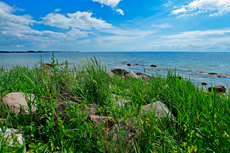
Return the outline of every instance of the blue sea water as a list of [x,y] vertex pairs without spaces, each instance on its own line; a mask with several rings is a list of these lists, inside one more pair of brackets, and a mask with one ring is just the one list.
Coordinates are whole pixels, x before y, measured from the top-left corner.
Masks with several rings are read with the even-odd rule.
[[[129,71],[133,71],[144,72],[144,68],[147,74],[151,74],[155,75],[158,74],[163,76],[167,75],[167,69],[176,70],[176,72],[185,77],[190,78],[197,85],[201,86],[201,82],[205,82],[208,83],[207,87],[213,85],[223,85],[229,89],[230,89],[230,53],[204,52],[206,53],[196,52],[62,52],[60,53],[55,53],[55,58],[61,63],[67,61],[72,64],[68,66],[71,70],[73,67],[73,63],[76,67],[77,65],[86,62],[86,57],[96,57],[100,62],[102,66],[106,66],[106,69],[109,70],[116,68],[120,68],[125,69]],[[17,65],[23,65],[27,66],[31,68],[37,64],[40,57],[40,53],[0,53],[0,66],[6,68],[11,68]],[[52,61],[51,59],[52,55],[51,53],[43,53],[44,62],[48,63]],[[216,73],[223,76],[226,76],[226,78],[221,78],[209,76],[208,77],[207,73]],[[140,66],[130,66],[120,64],[125,61],[128,63],[134,63],[142,65]],[[151,63],[157,65],[157,68],[150,67]],[[203,73],[199,73],[202,71]]]

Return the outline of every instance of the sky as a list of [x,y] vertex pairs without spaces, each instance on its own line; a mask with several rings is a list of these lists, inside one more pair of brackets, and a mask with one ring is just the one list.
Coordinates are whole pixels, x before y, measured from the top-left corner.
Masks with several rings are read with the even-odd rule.
[[105,51],[167,51],[200,52],[230,52],[230,0],[64,0],[41,0],[37,1],[25,0],[0,0],[0,50],[9,51],[25,51],[29,50],[56,51],[80,51],[84,52]]

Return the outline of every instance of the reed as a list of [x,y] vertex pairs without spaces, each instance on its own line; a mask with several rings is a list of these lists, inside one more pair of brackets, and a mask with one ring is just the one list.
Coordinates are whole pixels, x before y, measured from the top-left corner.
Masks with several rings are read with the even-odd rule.
[[[230,107],[229,93],[221,96],[214,91],[208,94],[209,96],[192,83],[189,78],[181,78],[175,73],[171,73],[169,70],[166,79],[159,76],[153,76],[147,82],[140,79],[122,78],[122,76],[116,75],[112,78],[106,75],[106,68],[101,66],[99,61],[95,58],[89,58],[85,64],[75,68],[73,71],[68,69],[68,62],[63,66],[59,65],[53,53],[52,60],[52,68],[49,70],[43,67],[44,62],[41,56],[40,65],[31,69],[21,66],[15,66],[11,70],[7,71],[0,70],[0,92],[2,97],[11,92],[23,92],[26,94],[33,93],[36,97],[36,112],[27,116],[18,117],[4,107],[1,99],[0,102],[0,118],[8,118],[0,124],[2,131],[0,137],[0,151],[11,152],[18,152],[20,147],[8,147],[4,142],[2,138],[4,131],[3,126],[16,128],[24,133],[26,147],[28,152],[53,152],[57,151],[64,152],[116,152],[115,146],[119,146],[121,152],[223,152],[229,152],[230,147],[230,114],[229,105]],[[124,129],[118,129],[120,141],[108,140],[103,131],[103,126],[97,126],[89,120],[83,107],[93,103],[99,105],[99,115],[113,117],[116,123],[122,121],[133,124],[135,130],[139,132],[133,140],[134,151],[125,144],[126,138]],[[142,109],[143,106],[155,101],[160,101],[167,105],[175,118],[175,129],[169,126],[166,126],[166,122],[161,123],[156,115],[148,115]],[[61,101],[68,101],[76,102],[80,104],[72,105],[68,106],[65,112],[68,116],[68,122],[63,121],[54,107]],[[113,104],[111,94],[115,94],[128,100],[130,100],[131,106],[119,108]]]

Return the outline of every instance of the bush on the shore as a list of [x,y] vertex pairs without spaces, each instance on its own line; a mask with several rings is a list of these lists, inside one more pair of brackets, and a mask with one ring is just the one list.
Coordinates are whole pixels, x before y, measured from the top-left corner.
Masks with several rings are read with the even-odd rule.
[[[18,116],[14,114],[10,115],[8,127],[12,127],[21,130],[24,136],[26,148],[28,152],[54,152],[58,151],[63,152],[229,152],[230,147],[229,125],[230,127],[230,101],[227,95],[223,96],[218,95],[216,91],[212,91],[209,96],[193,84],[189,79],[181,78],[174,73],[168,72],[166,79],[159,76],[151,77],[147,81],[140,78],[124,78],[120,75],[116,75],[111,78],[106,73],[106,68],[102,67],[96,59],[89,58],[86,64],[72,71],[68,70],[68,63],[61,67],[52,55],[52,67],[50,70],[43,67],[44,62],[41,56],[40,65],[29,70],[27,67],[15,66],[9,71],[0,70],[0,97],[12,92],[21,92],[27,94],[33,93],[35,97],[37,110],[29,115],[23,115]],[[163,121],[154,113],[150,114],[142,109],[143,106],[157,101],[161,101],[167,106],[174,117],[175,128]],[[97,115],[112,117],[114,121],[113,125],[99,124],[94,123],[86,111],[86,105],[93,104],[99,105]],[[124,98],[130,102],[129,106],[120,107],[114,104],[112,94]],[[7,152],[17,152],[21,148],[7,146],[4,141],[0,141],[0,151],[4,150]],[[2,98],[0,100],[0,118],[6,118],[9,111],[2,103]],[[54,108],[59,104],[65,102],[71,102],[63,112],[59,112]],[[7,121],[2,121],[4,127]],[[168,120],[172,117],[168,115]]]

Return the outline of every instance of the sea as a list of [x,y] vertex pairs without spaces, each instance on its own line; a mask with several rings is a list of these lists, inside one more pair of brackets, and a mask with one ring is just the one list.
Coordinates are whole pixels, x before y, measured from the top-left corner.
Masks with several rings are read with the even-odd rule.
[[[102,67],[106,68],[106,70],[111,70],[117,68],[126,69],[124,70],[131,71],[142,72],[151,75],[160,75],[164,77],[168,74],[167,70],[172,70],[180,75],[184,78],[190,79],[193,83],[201,88],[202,87],[201,83],[204,82],[208,84],[204,88],[214,85],[222,85],[226,87],[228,93],[230,88],[230,53],[226,52],[55,52],[54,56],[58,61],[60,63],[64,63],[66,60],[69,64],[69,69],[77,68],[82,64],[86,63],[86,59],[95,58],[99,61]],[[40,53],[0,53],[0,68],[10,69],[15,66],[21,65],[22,66],[26,66],[29,68],[39,65]],[[52,53],[43,53],[42,55],[45,63],[51,63],[52,59]],[[209,73],[215,73],[218,75],[209,75]],[[127,63],[132,63],[131,66],[127,66]],[[134,64],[138,64],[141,66],[132,66]],[[156,65],[156,67],[151,67],[152,64]]]

